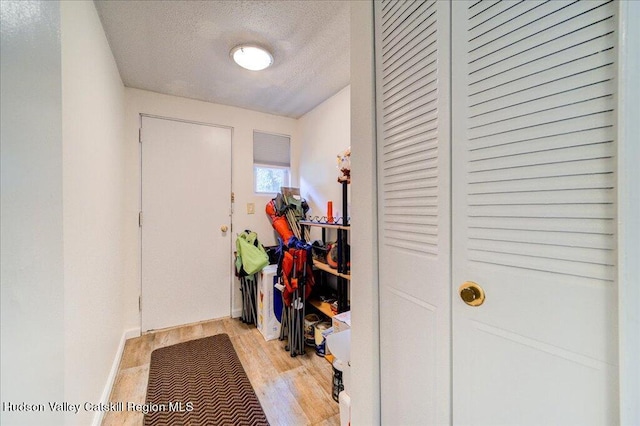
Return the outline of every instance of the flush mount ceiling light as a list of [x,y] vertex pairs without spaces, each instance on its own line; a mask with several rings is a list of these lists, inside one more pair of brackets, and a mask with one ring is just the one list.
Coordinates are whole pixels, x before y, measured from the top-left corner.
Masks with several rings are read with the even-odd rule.
[[273,62],[273,57],[270,52],[260,47],[253,45],[240,45],[235,47],[231,50],[230,55],[237,64],[246,69],[255,71],[262,70],[270,66]]

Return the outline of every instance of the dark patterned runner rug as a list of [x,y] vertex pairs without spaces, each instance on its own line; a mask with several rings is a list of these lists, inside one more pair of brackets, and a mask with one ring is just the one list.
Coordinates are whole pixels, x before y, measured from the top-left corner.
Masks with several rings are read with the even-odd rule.
[[145,409],[144,426],[174,425],[269,425],[265,414],[227,334],[221,334],[210,337],[186,342],[152,351]]

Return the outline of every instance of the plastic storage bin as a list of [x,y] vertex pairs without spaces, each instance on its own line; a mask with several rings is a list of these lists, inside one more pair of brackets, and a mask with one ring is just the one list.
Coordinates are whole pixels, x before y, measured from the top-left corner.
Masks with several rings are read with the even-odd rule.
[[[278,280],[277,273],[277,265],[268,265],[262,271],[258,286],[257,293],[258,306],[257,309],[257,327],[266,341],[275,339],[279,337],[281,324],[278,318],[281,318],[281,313],[277,313],[277,309],[281,309],[281,303],[275,303],[274,294],[274,283]],[[279,291],[276,297],[282,298]]]

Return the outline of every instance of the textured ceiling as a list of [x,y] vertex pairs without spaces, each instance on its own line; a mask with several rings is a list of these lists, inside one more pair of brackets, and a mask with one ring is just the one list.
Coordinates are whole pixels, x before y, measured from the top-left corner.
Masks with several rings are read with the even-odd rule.
[[[297,118],[304,114],[349,84],[350,74],[350,60],[349,2],[344,0],[270,1],[136,1],[94,0],[97,9],[125,86]],[[250,71],[242,69],[230,59],[229,52],[235,46],[244,43],[254,43],[268,48],[274,56],[274,65],[263,71]]]

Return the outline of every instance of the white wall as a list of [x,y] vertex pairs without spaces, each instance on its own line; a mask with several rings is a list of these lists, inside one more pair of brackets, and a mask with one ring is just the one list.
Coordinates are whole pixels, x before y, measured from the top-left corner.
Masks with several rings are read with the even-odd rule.
[[[310,207],[309,216],[326,216],[327,210],[327,201],[333,201],[333,216],[341,217],[343,212],[342,199],[342,185],[336,181],[339,174],[336,159],[338,154],[350,146],[350,109],[351,91],[349,85],[339,92],[300,118],[298,124],[300,140],[300,186],[301,194],[307,201]],[[318,228],[312,228],[319,233],[314,237],[319,238],[320,234]]]
[[[231,127],[233,128],[232,154],[232,184],[235,197],[233,220],[233,244],[235,244],[235,234],[245,229],[251,229],[258,233],[260,241],[265,245],[275,244],[274,232],[270,222],[264,211],[265,205],[273,196],[256,195],[253,191],[253,130],[290,135],[292,154],[292,185],[298,185],[297,165],[298,151],[298,140],[295,119],[266,114],[248,110],[134,89],[126,88],[125,92],[126,96],[126,117],[125,122],[127,207],[126,230],[127,240],[125,306],[127,327],[139,327],[138,296],[140,291],[139,234],[137,221],[138,217],[140,194],[140,154],[138,141],[139,117],[140,113]],[[235,316],[239,315],[241,307],[239,284],[234,281],[232,298]],[[246,203],[255,203],[255,214],[247,214]]]
[[[61,7],[62,81],[63,188],[65,331],[65,402],[99,401],[118,351],[124,327],[123,296],[124,145],[123,140],[124,100],[124,88],[94,5],[92,1],[62,1]],[[67,414],[65,424],[89,424],[94,413],[82,410],[77,414]]]
[[[63,325],[63,295],[62,160],[60,42],[59,38],[60,18],[58,2],[1,1],[0,5],[1,57],[1,106],[1,149],[1,238],[1,393],[3,402],[45,403],[64,400],[63,363],[64,342]],[[0,415],[0,424],[42,424],[61,423],[62,416],[50,413],[18,413],[3,410]]]
[[373,2],[351,2],[351,75],[358,78],[352,78],[351,95],[352,199],[352,227],[351,231],[352,259],[351,303],[352,317],[352,376],[359,379],[352,381],[352,425],[372,425],[380,423],[379,341],[377,226],[375,118],[374,100]]

